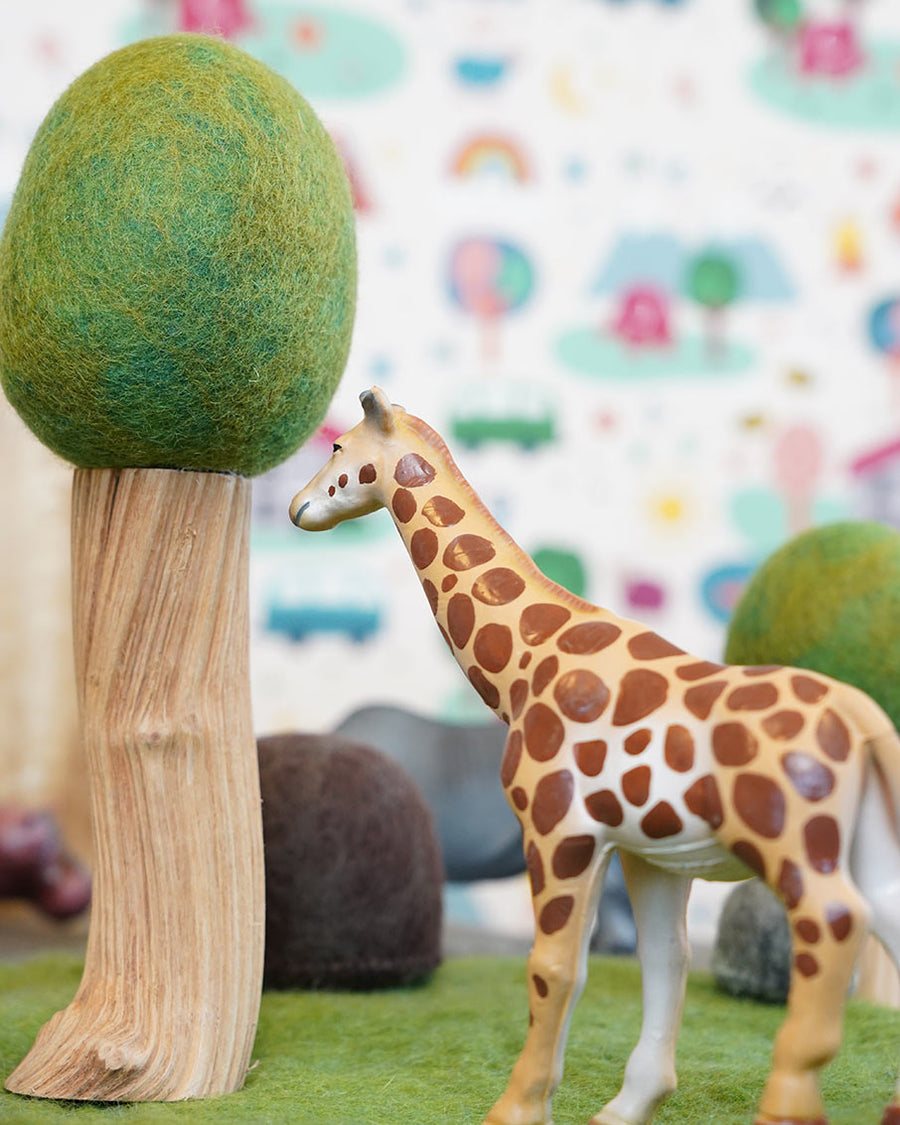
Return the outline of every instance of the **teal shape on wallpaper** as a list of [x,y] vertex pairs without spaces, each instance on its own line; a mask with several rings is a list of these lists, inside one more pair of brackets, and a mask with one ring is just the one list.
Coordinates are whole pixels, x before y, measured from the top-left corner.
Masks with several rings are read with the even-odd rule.
[[[803,529],[789,527],[789,510],[783,494],[771,488],[760,486],[741,490],[733,494],[730,501],[730,515],[733,523],[760,557],[769,554],[789,538]],[[812,525],[817,526],[837,521],[848,517],[848,507],[844,501],[834,496],[821,496],[811,499],[809,513]]]
[[[407,52],[401,39],[384,23],[341,6],[281,3],[256,0],[252,6],[252,23],[229,37],[234,43],[285,77],[308,99],[354,99],[377,95],[393,87],[407,71]],[[126,20],[122,28],[122,41],[128,43],[147,37],[185,30],[172,7],[152,4],[139,15]],[[205,31],[215,35],[215,27],[208,27]]]
[[866,46],[867,65],[857,74],[840,79],[799,73],[792,61],[782,56],[770,56],[760,61],[752,68],[749,78],[751,87],[760,98],[771,106],[804,121],[826,126],[889,132],[900,131],[900,43],[882,43]]
[[590,327],[570,329],[559,337],[554,348],[557,358],[568,368],[578,373],[599,378],[627,381],[681,377],[722,377],[735,375],[749,370],[755,362],[755,353],[743,343],[731,341],[712,349],[704,338],[697,336],[684,336],[666,348],[637,348],[629,346]]
[[390,28],[366,15],[345,8],[321,5],[268,4],[261,2],[254,5],[255,26],[239,38],[240,46],[282,74],[310,99],[324,98],[345,99],[370,96],[387,90],[401,78],[407,67],[406,51],[402,42]]

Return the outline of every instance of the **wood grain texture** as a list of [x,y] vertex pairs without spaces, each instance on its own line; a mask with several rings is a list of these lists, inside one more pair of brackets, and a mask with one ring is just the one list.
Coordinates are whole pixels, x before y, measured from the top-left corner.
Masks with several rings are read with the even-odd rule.
[[77,470],[73,495],[73,590],[76,669],[82,732],[89,770],[94,828],[94,899],[84,975],[74,1001],[43,1026],[29,1054],[6,1082],[11,1091],[44,1097],[99,1100],[173,1100],[227,1093],[242,1086],[250,1059],[260,1000],[264,935],[264,887],[258,770],[250,707],[248,593],[250,483],[235,476],[166,470]]

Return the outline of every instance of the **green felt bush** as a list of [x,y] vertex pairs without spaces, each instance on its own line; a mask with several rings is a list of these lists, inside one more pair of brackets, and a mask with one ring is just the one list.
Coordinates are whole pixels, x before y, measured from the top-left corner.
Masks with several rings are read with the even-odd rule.
[[349,346],[355,302],[355,241],[351,196],[340,158],[310,106],[284,79],[231,44],[204,36],[177,35],[145,40],[108,55],[78,78],[52,107],[31,145],[0,242],[0,379],[11,403],[39,438],[59,455],[81,467],[157,466],[258,474],[290,455],[321,420],[343,370]]
[[865,690],[884,708],[896,726],[900,727],[900,532],[874,522],[843,522],[816,528],[797,536],[773,554],[751,578],[736,608],[728,629],[725,660],[738,664],[787,664],[822,672]]
[[[525,960],[486,958],[445,962],[426,987],[377,993],[265,993],[263,999],[253,1067],[242,1092],[203,1102],[114,1106],[38,1101],[0,1092],[0,1119],[5,1125],[67,1121],[88,1125],[141,1125],[173,1121],[257,1125],[481,1125],[485,1112],[502,1091],[523,1041],[528,1019]],[[690,976],[678,1054],[679,1089],[658,1114],[653,1125],[750,1125],[768,1072],[773,1036],[784,1015],[783,1008],[723,996],[705,973]],[[589,980],[572,1022],[563,1084],[554,1100],[555,1125],[582,1125],[618,1090],[626,1057],[637,1039],[640,1023],[640,975],[635,962],[591,959]],[[900,1039],[900,1016],[895,1012],[852,1001],[848,1006],[844,1050],[825,1072],[823,1090],[831,1125],[877,1123],[893,1092]],[[73,997],[82,971],[78,960],[56,957],[25,964],[0,966],[0,1073],[6,1076],[29,1047],[41,1023]]]

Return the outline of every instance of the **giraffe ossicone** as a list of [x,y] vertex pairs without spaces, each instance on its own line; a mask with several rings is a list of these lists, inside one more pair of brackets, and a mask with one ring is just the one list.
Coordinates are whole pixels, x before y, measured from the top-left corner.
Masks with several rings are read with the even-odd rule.
[[[530,1017],[525,1043],[503,1094],[484,1118],[486,1125],[549,1125],[572,1008],[584,982],[590,932],[609,854],[618,849],[634,907],[643,980],[643,1024],[619,1092],[592,1120],[592,1125],[644,1125],[675,1086],[675,1043],[683,1004],[688,958],[684,915],[692,878],[738,879],[757,874],[781,897],[791,923],[793,958],[787,1016],[776,1038],[770,1075],[759,1105],[757,1125],[824,1125],[818,1074],[841,1045],[844,999],[864,934],[870,927],[900,966],[900,740],[887,716],[866,694],[820,674],[781,666],[736,667],[694,657],[645,627],[580,599],[548,580],[496,522],[465,480],[438,434],[374,388],[361,396],[364,420],[335,443],[332,459],[291,502],[291,519],[302,529],[321,530],[385,507],[394,519],[444,640],[473,687],[510,729],[500,777],[520,823],[535,912],[535,938],[528,965]],[[900,1085],[883,1117],[883,1125],[900,1125]]]

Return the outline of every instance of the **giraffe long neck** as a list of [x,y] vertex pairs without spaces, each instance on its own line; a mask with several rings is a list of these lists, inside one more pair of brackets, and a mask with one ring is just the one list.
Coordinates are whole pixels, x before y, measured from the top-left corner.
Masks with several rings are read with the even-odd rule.
[[508,723],[516,711],[524,670],[532,660],[534,647],[563,626],[575,613],[600,612],[544,577],[529,557],[496,522],[458,468],[438,435],[419,420],[407,416],[402,429],[402,453],[389,469],[391,478],[386,502],[412,560],[437,623],[453,655],[486,704]]

